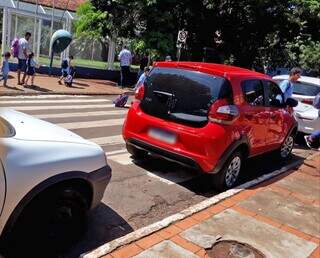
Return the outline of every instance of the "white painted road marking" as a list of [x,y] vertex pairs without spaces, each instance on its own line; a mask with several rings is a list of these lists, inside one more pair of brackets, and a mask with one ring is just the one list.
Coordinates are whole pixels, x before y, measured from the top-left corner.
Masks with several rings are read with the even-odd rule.
[[107,127],[111,126],[122,125],[124,121],[124,118],[120,118],[122,119],[115,119],[101,120],[84,122],[80,122],[62,123],[58,123],[57,125],[69,130],[76,129],[92,128],[99,127]]
[[93,96],[85,95],[33,95],[27,96],[29,95],[23,96],[24,95],[21,95],[17,96],[0,96],[0,99],[38,99],[55,98],[88,98],[93,98]]
[[53,114],[45,114],[33,115],[33,116],[38,118],[41,119],[65,118],[80,117],[84,117],[89,116],[87,117],[100,116],[104,116],[121,115],[126,114],[128,110],[113,110],[109,111],[104,111],[86,112],[69,113]]
[[123,139],[122,135],[116,135],[115,136],[111,136],[95,138],[88,139],[91,141],[101,146],[105,146],[114,145],[123,144],[125,143]]
[[41,99],[37,100],[1,100],[0,104],[43,104],[49,104],[54,103],[52,104],[67,103],[71,104],[74,103],[96,103],[111,102],[111,100],[105,99],[66,99],[60,100],[62,99],[50,100]]
[[107,157],[108,158],[110,156],[122,153],[126,153],[128,151],[125,149],[122,149],[113,151],[107,152],[105,152],[105,154]]
[[123,153],[125,154],[120,154],[109,157],[108,159],[118,163],[122,165],[129,165],[133,164],[131,157],[130,159],[131,155],[130,153]]
[[110,108],[115,106],[112,104],[102,104],[100,105],[67,105],[61,106],[63,105],[55,106],[57,105],[51,106],[17,106],[9,107],[9,108],[21,111],[29,111],[48,110],[75,110],[82,109],[97,108],[95,109]]

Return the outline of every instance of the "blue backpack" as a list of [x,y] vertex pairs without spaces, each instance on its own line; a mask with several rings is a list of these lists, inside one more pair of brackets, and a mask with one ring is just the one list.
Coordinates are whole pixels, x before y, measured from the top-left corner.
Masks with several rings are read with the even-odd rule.
[[125,94],[120,94],[113,102],[116,108],[117,107],[124,107],[126,104],[128,100],[129,96]]

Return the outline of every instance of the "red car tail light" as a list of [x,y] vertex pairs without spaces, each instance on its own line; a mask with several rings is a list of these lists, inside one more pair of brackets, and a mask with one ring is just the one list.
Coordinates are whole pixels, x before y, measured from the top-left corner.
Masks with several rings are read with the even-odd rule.
[[238,108],[234,105],[232,105],[225,99],[220,99],[222,100],[218,100],[210,106],[208,116],[209,121],[217,123],[228,124],[232,122],[234,120],[239,116],[239,112]]
[[139,85],[136,90],[135,93],[135,99],[141,101],[144,97],[145,89],[143,84],[141,85]]

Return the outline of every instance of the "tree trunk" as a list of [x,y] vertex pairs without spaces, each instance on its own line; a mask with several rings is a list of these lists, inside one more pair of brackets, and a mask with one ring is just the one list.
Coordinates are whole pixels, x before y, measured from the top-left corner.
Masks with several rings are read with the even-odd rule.
[[108,60],[108,50],[106,42],[104,40],[100,39],[99,41],[101,46],[101,57],[102,61],[107,62]]

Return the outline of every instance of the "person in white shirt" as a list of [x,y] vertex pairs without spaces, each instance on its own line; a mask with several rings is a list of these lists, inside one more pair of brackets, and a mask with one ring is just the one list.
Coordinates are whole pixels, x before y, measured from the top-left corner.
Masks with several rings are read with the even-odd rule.
[[[18,83],[19,85],[23,85],[25,81],[26,75],[26,61],[28,58],[29,44],[28,42],[31,37],[31,33],[30,32],[26,32],[25,36],[26,37],[19,39],[19,45],[18,64],[18,69],[17,67],[18,75]],[[21,79],[21,71],[25,72],[24,73],[22,80]]]
[[124,46],[120,53],[119,52],[118,58],[120,62],[121,72],[120,84],[123,88],[124,87],[128,85],[128,79],[130,71],[130,67],[132,60],[132,55],[130,51],[128,50],[126,46]]

